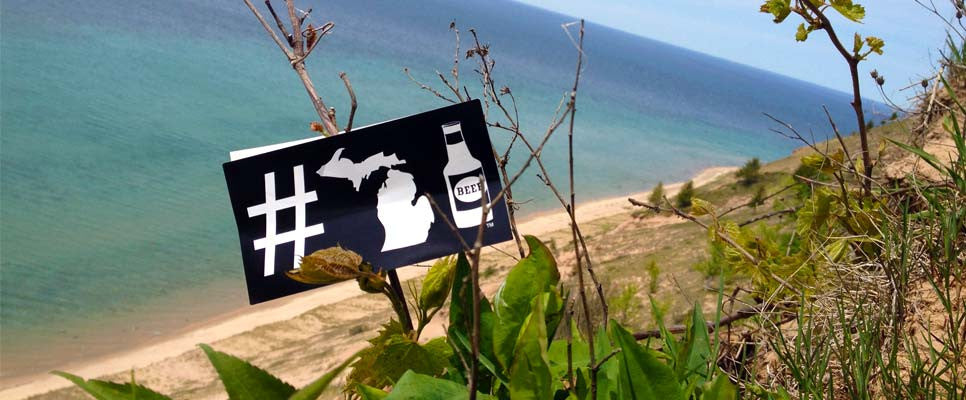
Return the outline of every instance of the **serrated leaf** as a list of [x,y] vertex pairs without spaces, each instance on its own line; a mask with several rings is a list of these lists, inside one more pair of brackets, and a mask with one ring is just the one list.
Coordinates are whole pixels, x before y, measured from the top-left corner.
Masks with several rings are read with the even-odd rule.
[[394,320],[389,320],[380,330],[377,336],[368,340],[370,346],[359,352],[359,359],[351,365],[351,371],[348,376],[346,382],[346,387],[350,388],[357,384],[365,384],[378,387],[382,387],[391,384],[389,380],[379,374],[378,368],[378,358],[383,352],[391,337],[404,334],[401,324]]
[[318,399],[336,377],[344,371],[360,354],[357,352],[344,361],[335,368],[314,381],[310,383],[292,395],[288,400],[313,400]]
[[862,38],[859,33],[854,33],[853,52],[853,54],[858,55],[860,52],[864,44]]
[[870,36],[865,38],[865,43],[869,45],[871,51],[881,55],[883,54],[884,41],[878,37]]
[[[395,385],[385,400],[455,400],[468,399],[469,395],[467,387],[458,383],[421,374],[411,371],[407,371],[399,380]],[[492,396],[480,393],[477,393],[477,399],[485,400],[494,399]]]
[[790,4],[790,0],[767,0],[760,8],[761,12],[773,14],[773,22],[780,23],[786,19],[791,12]]
[[141,385],[129,383],[122,384],[106,381],[93,379],[87,380],[81,377],[62,371],[53,371],[52,374],[60,376],[70,381],[93,397],[98,400],[130,400],[134,399],[143,400],[170,400],[170,398]]
[[299,269],[286,271],[286,276],[301,283],[320,285],[333,283],[356,278],[361,275],[359,267],[362,263],[362,256],[350,250],[338,246],[319,250],[301,258]]
[[858,4],[854,4],[852,0],[831,0],[830,5],[844,17],[855,22],[861,22],[865,15],[865,11],[864,7]]
[[817,154],[813,154],[802,157],[801,163],[807,167],[812,169],[819,170],[823,167],[825,160],[824,156]]
[[808,28],[807,30],[804,23],[802,23],[798,26],[795,37],[797,42],[798,41],[802,42],[806,41],[809,33],[809,32]]
[[696,216],[701,216],[714,213],[714,206],[709,202],[705,200],[698,198],[694,197],[692,200],[692,204],[691,213]]
[[622,351],[616,355],[620,362],[620,398],[631,400],[645,400],[684,399],[682,391],[673,371],[666,365],[660,361],[646,349],[636,342],[632,335],[619,325],[616,321],[611,320],[610,325],[611,334],[615,343]]
[[245,361],[231,355],[214,350],[206,344],[201,344],[200,346],[208,357],[211,363],[216,370],[228,395],[230,400],[286,399],[297,391],[294,387],[265,371]]
[[418,306],[424,311],[440,307],[445,303],[446,298],[450,293],[456,268],[456,258],[452,256],[448,256],[437,260],[430,269],[424,279],[419,298]]
[[440,375],[449,365],[448,357],[453,354],[441,348],[440,342],[446,339],[438,338],[428,343],[429,348],[425,347],[403,334],[390,334],[384,338],[384,342],[366,349],[362,351],[359,365],[353,365],[353,370],[347,383],[352,384],[360,383],[376,387],[382,387],[390,385],[399,379],[408,370],[430,375]]

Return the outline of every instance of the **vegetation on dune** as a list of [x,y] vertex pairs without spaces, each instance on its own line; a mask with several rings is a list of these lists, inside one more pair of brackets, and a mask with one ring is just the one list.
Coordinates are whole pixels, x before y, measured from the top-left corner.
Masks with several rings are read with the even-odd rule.
[[[830,120],[831,141],[814,144],[774,116],[783,134],[807,146],[789,158],[764,165],[755,157],[735,174],[704,188],[689,182],[670,200],[660,182],[645,202],[629,199],[651,215],[659,213],[680,217],[681,223],[649,227],[646,219],[609,220],[582,226],[577,223],[572,180],[567,194],[550,180],[540,158],[543,143],[559,126],[572,126],[581,67],[583,23],[576,41],[578,58],[575,82],[539,143],[522,134],[511,89],[494,84],[489,46],[481,44],[473,30],[473,45],[465,57],[476,60],[492,128],[510,131],[531,153],[520,173],[507,174],[505,161],[510,152],[496,154],[508,188],[532,162],[572,222],[566,236],[546,240],[516,234],[520,256],[491,297],[480,291],[481,245],[464,243],[464,252],[435,262],[418,288],[410,286],[410,303],[386,283],[385,276],[347,249],[327,249],[306,257],[301,271],[289,274],[293,279],[316,284],[355,278],[363,290],[386,295],[396,313],[363,350],[301,390],[244,361],[203,345],[230,398],[317,398],[343,369],[350,370],[342,388],[345,396],[364,399],[443,398],[705,399],[876,398],[957,399],[966,396],[966,116],[964,45],[950,37],[942,71],[923,85],[922,104],[882,127],[866,126],[855,66],[884,48],[881,39],[856,35],[850,52],[832,28],[827,12],[860,23],[866,10],[850,0],[767,0],[761,8],[780,23],[793,14],[803,18],[795,38],[803,42],[815,31],[823,30],[845,59],[852,74],[858,135],[842,136]],[[59,373],[98,399],[167,398],[134,382],[118,384]],[[420,85],[443,100],[470,96],[458,83],[459,48],[450,79],[438,75],[451,94]],[[693,266],[700,279],[683,283],[658,268],[678,264]],[[437,318],[445,318],[445,336],[423,339],[424,328]],[[641,236],[661,235],[669,245],[650,249]],[[672,299],[669,293],[683,294],[684,300]],[[512,193],[502,193],[512,206]]]

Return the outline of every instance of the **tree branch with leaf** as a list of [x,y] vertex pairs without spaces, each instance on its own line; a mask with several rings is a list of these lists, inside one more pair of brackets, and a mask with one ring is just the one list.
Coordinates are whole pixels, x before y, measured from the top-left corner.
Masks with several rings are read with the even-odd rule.
[[[820,30],[825,31],[835,48],[847,62],[851,74],[853,99],[851,103],[855,114],[861,145],[861,164],[856,172],[860,176],[864,195],[871,195],[872,175],[874,163],[871,157],[867,135],[868,128],[865,121],[858,72],[858,64],[866,59],[873,53],[882,55],[885,42],[876,36],[863,37],[858,33],[854,34],[852,48],[848,49],[833,27],[828,15],[830,9],[850,21],[861,23],[865,16],[865,7],[850,0],[767,0],[760,8],[761,12],[773,14],[775,23],[781,23],[794,13],[803,19],[796,30],[795,39],[801,42],[807,41],[810,33]],[[884,78],[880,76],[873,76],[879,86],[884,85]]]

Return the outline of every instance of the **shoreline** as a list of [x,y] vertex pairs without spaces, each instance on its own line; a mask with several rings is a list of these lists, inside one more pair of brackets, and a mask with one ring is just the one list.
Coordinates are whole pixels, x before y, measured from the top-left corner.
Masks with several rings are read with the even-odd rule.
[[[334,304],[360,295],[355,282],[347,281],[324,288],[309,291],[271,302],[253,306],[246,306],[187,326],[168,337],[92,359],[68,363],[57,368],[89,379],[145,367],[183,354],[196,349],[198,343],[210,343],[244,334],[264,325],[293,319],[320,306]],[[0,399],[20,399],[72,386],[68,380],[46,373],[36,373],[0,379]],[[618,196],[590,200],[577,206],[577,221],[583,223],[629,211],[633,208],[627,201],[627,197],[644,198],[650,191],[641,191]],[[565,211],[558,209],[534,213],[517,223],[518,230],[523,234],[542,235],[569,227],[569,218]],[[725,174],[735,171],[736,167],[709,167],[701,170],[691,178],[696,186],[702,186]],[[409,266],[397,269],[402,281],[423,276],[427,269]],[[663,186],[668,195],[673,195],[685,182],[677,182]]]

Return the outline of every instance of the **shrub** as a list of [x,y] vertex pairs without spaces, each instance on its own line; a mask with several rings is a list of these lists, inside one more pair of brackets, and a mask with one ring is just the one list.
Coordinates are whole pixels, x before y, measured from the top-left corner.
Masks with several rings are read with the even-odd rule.
[[749,186],[757,182],[761,179],[761,175],[760,171],[761,165],[759,158],[753,158],[745,163],[736,173],[740,183],[746,186]]
[[659,283],[658,278],[659,280],[660,271],[655,260],[651,260],[646,267],[648,273],[649,279],[649,285],[648,290],[650,294],[656,293],[658,288]]
[[759,206],[764,204],[766,195],[765,188],[764,186],[760,186],[753,197],[749,203],[751,207],[755,208],[755,209]]
[[663,202],[663,198],[665,194],[663,186],[663,182],[659,181],[657,185],[652,190],[648,198],[648,203],[652,205],[659,205]]
[[678,208],[686,208],[690,207],[692,203],[692,199],[694,195],[694,190],[693,181],[688,181],[680,190],[675,198],[675,203]]

